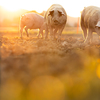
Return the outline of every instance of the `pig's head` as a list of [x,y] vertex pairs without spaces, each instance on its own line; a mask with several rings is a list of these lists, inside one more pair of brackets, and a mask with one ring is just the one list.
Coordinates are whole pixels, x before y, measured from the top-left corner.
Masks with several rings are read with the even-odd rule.
[[98,21],[95,27],[95,29],[98,35],[100,36],[100,21]]
[[50,23],[53,25],[61,25],[65,23],[66,23],[66,15],[63,11],[54,9],[54,10],[49,11],[48,16],[50,16]]
[[21,20],[22,22],[25,21],[26,17],[25,15],[21,15]]
[[23,23],[27,23],[29,19],[27,15],[25,14],[23,15],[21,15],[21,20]]

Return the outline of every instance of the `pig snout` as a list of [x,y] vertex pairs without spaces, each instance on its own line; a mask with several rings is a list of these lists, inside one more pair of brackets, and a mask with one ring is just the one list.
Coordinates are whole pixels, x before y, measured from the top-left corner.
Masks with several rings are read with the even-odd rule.
[[56,20],[53,21],[56,23],[58,23],[58,21]]
[[55,19],[54,22],[54,24],[59,24],[59,21]]
[[52,17],[52,21],[54,25],[60,24],[59,16],[55,15],[56,16]]

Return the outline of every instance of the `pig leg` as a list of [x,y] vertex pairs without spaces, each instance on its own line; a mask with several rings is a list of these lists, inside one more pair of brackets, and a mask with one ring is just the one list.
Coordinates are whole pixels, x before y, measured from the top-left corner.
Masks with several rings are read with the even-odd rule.
[[54,39],[53,37],[54,33],[53,35],[53,29],[54,28],[50,27],[50,38],[53,39]]
[[40,28],[39,33],[37,36],[39,39],[40,33],[42,36],[43,39],[43,30],[41,29]]
[[56,34],[58,29],[55,29],[53,33],[54,35],[54,39],[56,39]]
[[43,38],[43,30],[40,31],[40,32],[42,36],[42,40]]
[[45,25],[45,39],[49,38],[48,37],[48,27],[49,26]]
[[24,26],[20,27],[20,32],[21,36],[20,36],[22,39],[22,35]]
[[87,34],[87,30],[85,26],[81,23],[81,27],[83,31],[84,35],[84,39],[86,40]]
[[87,30],[84,26],[83,31],[84,35],[84,39],[86,39],[87,35]]
[[90,28],[88,31],[87,39],[86,37],[85,43],[88,43],[92,41],[90,41],[92,38],[92,32]]
[[39,33],[37,34],[37,38],[39,38],[40,34],[40,30],[39,28]]
[[43,31],[44,27],[42,26],[39,30],[39,34],[37,35],[38,39],[41,33],[42,36],[42,40],[43,38]]
[[61,35],[65,25],[64,26],[63,25],[61,29],[59,29],[58,33],[58,37],[57,41],[59,42],[61,39]]
[[20,29],[21,36],[20,36],[22,39],[23,28]]
[[27,34],[27,37],[29,37],[28,28],[26,25],[25,30]]

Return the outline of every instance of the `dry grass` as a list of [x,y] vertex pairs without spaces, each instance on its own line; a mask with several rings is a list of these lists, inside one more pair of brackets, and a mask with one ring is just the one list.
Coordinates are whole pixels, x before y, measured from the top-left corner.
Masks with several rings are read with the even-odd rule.
[[[0,37],[0,41],[2,42],[1,47],[1,63],[0,61],[1,69],[1,100],[99,100],[100,98],[100,45],[98,44],[98,40],[96,39],[93,44],[82,45],[83,40],[81,35],[70,35],[64,34],[63,33],[61,42],[57,42],[56,40],[52,41],[49,39],[50,40],[38,39],[36,38],[36,34],[31,34],[30,32],[30,36],[31,37],[27,38],[24,33],[24,38],[22,39],[17,36],[19,36],[18,32],[14,32],[10,29],[9,32],[2,31],[2,37]],[[71,33],[71,30],[68,32]]]

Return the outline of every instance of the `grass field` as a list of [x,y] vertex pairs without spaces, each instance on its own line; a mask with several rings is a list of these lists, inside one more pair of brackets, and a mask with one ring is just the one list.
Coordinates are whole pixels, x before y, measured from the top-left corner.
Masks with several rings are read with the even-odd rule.
[[[19,27],[0,27],[0,32],[6,32],[4,33],[9,32],[19,32]],[[70,33],[68,34],[73,33],[77,33],[77,27],[65,27],[64,32],[63,30],[63,34],[66,33]],[[82,31],[80,27],[78,29],[78,33],[82,33]],[[34,30],[29,30],[30,33],[34,32]]]
[[77,35],[77,28],[68,27],[68,28],[63,31],[62,37],[60,42],[55,41],[57,40],[51,40],[39,39],[35,36],[37,35],[37,30],[33,31],[29,31],[31,37],[27,37],[24,31],[23,38],[22,40],[19,36],[21,36],[20,35],[18,31],[18,28],[2,28],[4,27],[0,28],[0,42],[1,46],[0,51],[1,58],[0,62],[1,78],[0,88],[1,100],[100,100],[100,46],[99,42],[98,37],[95,33],[94,35],[94,39],[93,43],[89,44],[83,45],[83,39],[82,32],[79,28],[79,32]]

